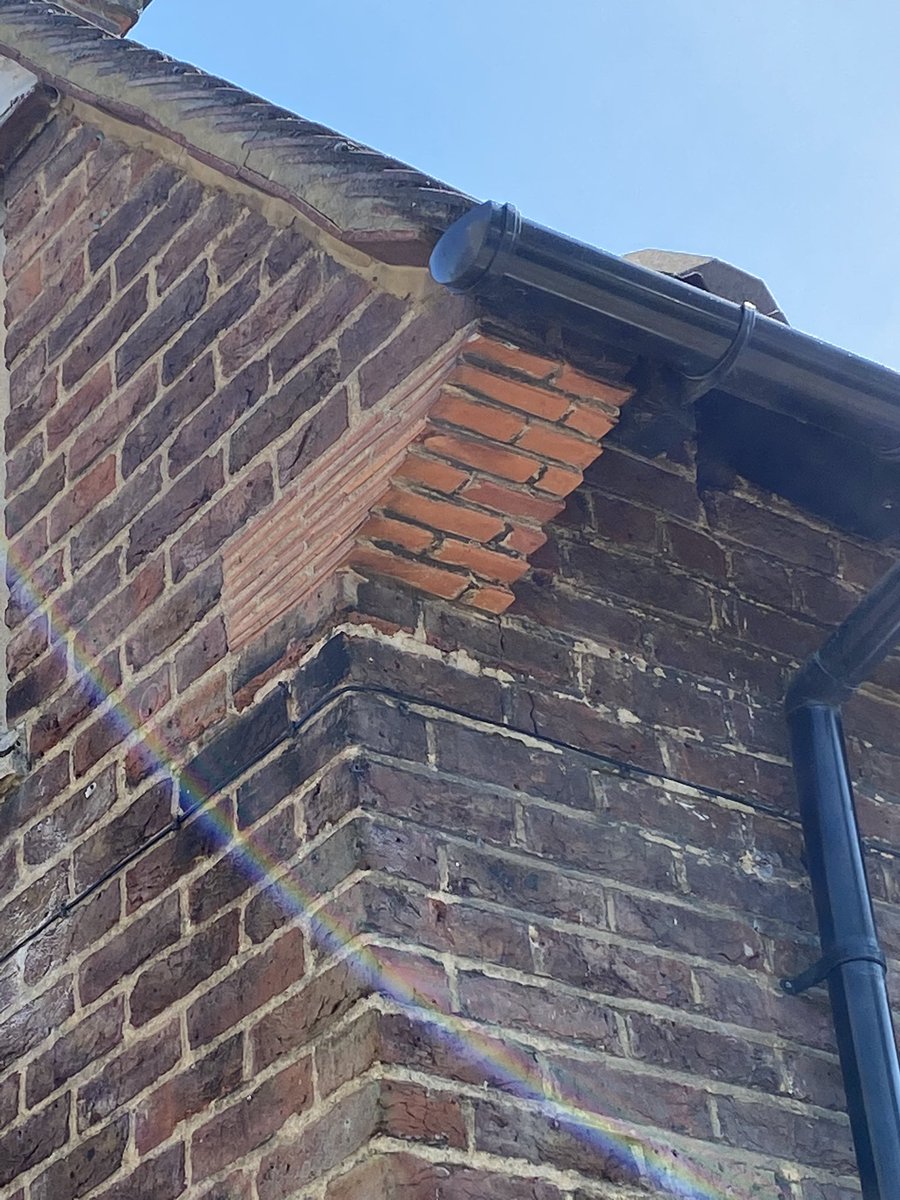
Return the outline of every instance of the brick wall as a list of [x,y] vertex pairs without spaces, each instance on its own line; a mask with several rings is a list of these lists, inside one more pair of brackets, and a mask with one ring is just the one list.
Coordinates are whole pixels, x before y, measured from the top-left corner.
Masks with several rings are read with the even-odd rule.
[[[11,537],[10,718],[26,722],[34,770],[0,810],[0,857],[7,883],[0,919],[0,989],[0,1188],[14,1200],[195,1197],[199,1200],[625,1200],[636,1195],[837,1200],[857,1194],[825,992],[785,999],[776,982],[816,954],[779,706],[786,673],[856,601],[887,558],[749,489],[698,496],[690,431],[662,458],[643,453],[640,421],[610,431],[622,396],[623,363],[594,384],[555,361],[509,350],[460,349],[471,309],[338,261],[294,226],[62,112],[7,174],[8,529]],[[476,595],[488,577],[440,557],[453,531],[424,503],[406,511],[372,493],[373,523],[360,510],[326,542],[308,575],[310,543],[338,509],[317,503],[315,467],[345,444],[352,455],[380,412],[391,430],[410,409],[416,416],[377,466],[420,498],[506,516],[501,528],[461,536],[471,552],[503,554],[519,513],[487,499],[486,485],[533,504],[550,467],[570,473],[551,504],[558,514],[530,512],[532,572],[492,585],[516,597],[501,616],[440,598],[408,564],[469,573],[455,596]],[[848,713],[874,892],[892,967],[900,953],[893,741],[896,667],[890,662]],[[447,428],[477,446],[505,441],[534,465],[521,481],[444,451]],[[259,542],[268,557],[265,591],[227,585]],[[474,415],[530,412],[520,426],[472,425]],[[410,461],[429,462],[430,477],[409,478]],[[332,574],[354,546],[355,573]]]

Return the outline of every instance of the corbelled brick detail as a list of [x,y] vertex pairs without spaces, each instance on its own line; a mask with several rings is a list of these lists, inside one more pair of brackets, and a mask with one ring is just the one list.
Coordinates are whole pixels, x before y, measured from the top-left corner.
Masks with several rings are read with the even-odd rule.
[[[27,725],[33,770],[0,810],[0,1191],[21,1200],[631,1200],[637,1195],[849,1200],[858,1192],[825,992],[788,1000],[776,983],[816,954],[780,701],[793,662],[817,645],[892,559],[740,483],[727,494],[700,492],[691,438],[648,456],[643,421],[616,423],[628,362],[602,381],[478,326],[478,312],[414,279],[341,261],[308,231],[75,118],[65,104],[7,174],[8,477],[10,714]],[[847,713],[871,880],[893,980],[899,967],[897,669],[891,661]],[[665,428],[685,432],[675,398]]]
[[231,646],[240,647],[326,584],[330,575],[344,563],[400,580],[427,593],[497,614],[514,602],[511,587],[529,569],[528,557],[546,541],[541,527],[563,508],[566,496],[583,480],[583,470],[601,454],[601,439],[612,429],[631,390],[619,384],[592,379],[559,362],[546,359],[479,333],[458,348],[455,340],[410,380],[402,377],[377,409],[364,409],[355,423],[341,404],[336,433],[312,431],[290,450],[293,470],[303,466],[290,495],[228,545],[225,554],[225,599]]
[[531,354],[500,340],[480,335],[471,340],[439,389],[423,432],[416,438],[360,534],[348,561],[446,599],[455,599],[488,612],[502,612],[514,601],[512,585],[528,571],[528,557],[547,540],[542,527],[564,507],[565,499],[583,479],[583,471],[600,455],[602,438],[614,427],[620,407],[633,393],[622,385],[589,378],[564,364]]

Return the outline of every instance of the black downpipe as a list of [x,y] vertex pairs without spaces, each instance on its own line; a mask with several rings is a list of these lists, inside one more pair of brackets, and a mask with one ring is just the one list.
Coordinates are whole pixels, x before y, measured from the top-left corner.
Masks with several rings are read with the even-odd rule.
[[896,1200],[900,1195],[900,1069],[887,989],[885,959],[878,940],[857,821],[839,708],[900,640],[900,564],[892,569],[792,679],[786,700],[793,761],[811,883],[818,920],[822,960],[796,979],[783,981],[783,988],[794,995],[827,978],[857,1161],[865,1200]]
[[[900,1069],[887,991],[885,959],[877,938],[842,729],[840,707],[900,640],[900,563],[872,591],[792,680],[786,700],[793,761],[822,952],[822,960],[796,979],[781,981],[785,991],[795,995],[827,979],[864,1200],[900,1200]],[[430,262],[435,279],[454,291],[476,290],[498,277],[540,294],[556,296],[624,326],[651,353],[693,379],[728,376],[727,390],[748,400],[795,415],[798,398],[823,423],[852,421],[871,437],[873,432],[893,439],[881,448],[891,454],[900,444],[900,375],[761,316],[748,322],[746,309],[522,220],[513,207],[488,203],[473,209],[442,235]]]

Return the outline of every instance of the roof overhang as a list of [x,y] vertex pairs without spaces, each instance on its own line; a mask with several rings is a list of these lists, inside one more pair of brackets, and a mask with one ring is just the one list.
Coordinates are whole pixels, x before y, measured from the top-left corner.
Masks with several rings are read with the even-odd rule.
[[[196,159],[252,187],[286,201],[329,234],[384,262],[423,266],[438,235],[473,204],[468,197],[405,164],[352,141],[326,127],[307,120],[195,68],[127,40],[109,35],[92,23],[44,0],[0,0],[0,53],[63,94],[139,128],[164,136]],[[114,0],[109,9],[140,9],[139,0]]]

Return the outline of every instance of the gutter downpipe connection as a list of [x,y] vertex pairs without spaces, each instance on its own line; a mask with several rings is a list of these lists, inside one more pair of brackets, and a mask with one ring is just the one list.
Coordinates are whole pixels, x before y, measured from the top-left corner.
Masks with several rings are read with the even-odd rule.
[[[742,307],[522,220],[514,208],[489,202],[475,208],[450,227],[436,245],[431,262],[432,276],[454,292],[475,291],[498,278],[581,306],[638,334],[643,349],[689,377],[715,386],[728,373],[727,391],[750,401],[797,416],[797,401],[806,402],[821,422],[850,422],[891,441],[881,447],[889,453],[900,444],[900,375],[760,315],[749,321]],[[877,937],[844,742],[840,708],[900,640],[900,564],[893,568],[793,678],[785,698],[793,761],[822,953],[820,961],[797,978],[781,981],[785,991],[793,996],[827,979],[864,1200],[900,1199],[900,1069],[886,985],[886,963]]]

